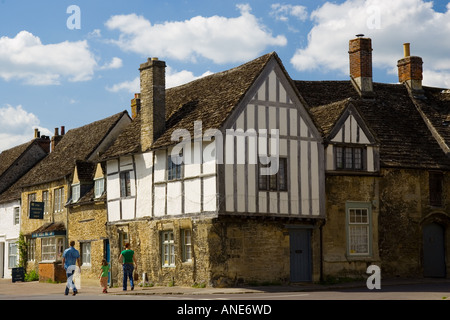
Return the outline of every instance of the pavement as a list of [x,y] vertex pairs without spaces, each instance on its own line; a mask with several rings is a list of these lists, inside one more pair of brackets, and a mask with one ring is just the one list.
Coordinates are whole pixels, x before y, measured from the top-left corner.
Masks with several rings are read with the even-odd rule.
[[[161,286],[145,287],[135,286],[134,290],[123,291],[121,287],[116,287],[108,288],[108,294],[119,295],[183,295],[234,294],[259,293],[288,292],[316,291],[323,290],[335,290],[353,288],[366,288],[366,282],[364,280],[352,282],[331,284],[301,283],[279,286],[272,285],[268,286],[238,287],[231,287],[223,288],[209,287],[201,288],[178,286]],[[31,282],[14,282],[10,279],[0,279],[0,300],[7,295],[23,296],[40,295],[63,294],[66,283],[48,283],[35,281]],[[448,283],[450,289],[450,279],[425,278],[413,279],[393,278],[395,279],[381,279],[381,283],[382,287],[393,285],[418,285],[428,283],[444,282]],[[79,293],[102,294],[102,289],[97,281],[91,280],[89,281],[83,281],[79,289]]]

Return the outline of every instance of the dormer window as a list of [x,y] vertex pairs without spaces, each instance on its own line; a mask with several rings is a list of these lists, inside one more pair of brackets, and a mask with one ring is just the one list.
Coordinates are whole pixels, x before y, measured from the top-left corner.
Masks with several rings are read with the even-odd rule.
[[72,202],[77,202],[80,198],[80,183],[77,183],[72,185]]
[[102,196],[104,192],[105,188],[105,179],[103,178],[99,178],[94,180],[94,186],[95,198],[98,198]]
[[336,146],[335,149],[335,166],[337,170],[364,170],[364,163],[363,159],[364,155],[364,148],[360,147],[346,146]]

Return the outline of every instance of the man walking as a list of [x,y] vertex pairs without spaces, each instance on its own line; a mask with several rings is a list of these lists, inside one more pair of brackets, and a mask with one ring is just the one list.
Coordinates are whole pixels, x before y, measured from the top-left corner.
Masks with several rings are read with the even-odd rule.
[[65,271],[66,269],[67,283],[65,290],[65,295],[68,295],[70,287],[73,292],[74,297],[77,293],[77,288],[76,288],[73,280],[73,276],[75,272],[77,262],[79,268],[81,266],[80,259],[80,255],[78,250],[74,248],[75,241],[70,241],[70,247],[63,252],[62,261]]
[[129,277],[130,281],[131,290],[134,290],[134,282],[133,275],[134,265],[136,265],[136,269],[137,269],[137,265],[136,260],[134,256],[134,251],[130,249],[130,244],[126,242],[125,246],[125,250],[122,251],[119,257],[119,260],[121,260],[123,264],[123,291],[127,291],[127,277],[128,279]]

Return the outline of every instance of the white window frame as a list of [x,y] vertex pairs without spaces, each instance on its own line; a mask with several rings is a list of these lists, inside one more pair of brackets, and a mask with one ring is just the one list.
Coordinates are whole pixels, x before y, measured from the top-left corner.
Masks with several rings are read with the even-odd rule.
[[98,178],[94,180],[94,188],[95,198],[98,198],[102,196],[104,192],[105,188],[105,180],[102,176],[102,178]]
[[[350,256],[370,256],[372,253],[372,244],[371,237],[372,239],[371,214],[371,207],[370,203],[352,203],[350,202],[346,204],[346,219],[347,241],[347,254]],[[361,250],[361,248],[365,247],[367,248],[365,250]]]
[[91,242],[81,242],[80,244],[81,258],[82,266],[91,266]]
[[72,202],[77,202],[80,198],[81,191],[81,187],[80,183],[75,183],[77,184],[72,184]]
[[50,192],[48,190],[44,190],[43,192],[42,190],[42,200],[44,203],[44,214],[48,214],[50,210]]
[[36,240],[35,238],[31,238],[27,240],[28,247],[27,250],[27,260],[30,261],[35,261],[36,251]]
[[54,189],[54,212],[62,212],[64,209],[65,194],[64,193],[64,187],[62,187]]
[[13,224],[15,225],[19,225],[20,223],[20,207],[14,207],[13,210]]
[[175,265],[175,249],[174,234],[172,230],[161,231],[161,244],[162,262],[162,266],[165,267],[174,267]]
[[189,229],[183,229],[181,233],[182,237],[182,252],[183,262],[191,262],[192,260],[192,231]]
[[10,241],[12,242],[8,242],[8,268],[10,269],[18,267],[19,263],[19,246],[17,242],[15,241]]
[[41,238],[41,261],[46,261],[50,262],[57,261],[61,260],[65,247],[64,242],[65,244],[65,237],[53,236],[55,237],[45,237]]

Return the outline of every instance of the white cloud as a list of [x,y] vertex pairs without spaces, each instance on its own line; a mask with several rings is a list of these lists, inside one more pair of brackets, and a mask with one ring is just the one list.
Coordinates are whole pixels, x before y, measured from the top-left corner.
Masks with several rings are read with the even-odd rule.
[[38,128],[42,135],[50,136],[51,134],[50,130],[39,126],[40,120],[32,113],[30,113],[23,109],[21,105],[15,106],[7,105],[0,108],[0,152],[31,140],[34,138],[34,129]]
[[311,14],[314,25],[308,36],[308,45],[304,48],[299,48],[290,61],[298,71],[338,71],[344,75],[348,74],[348,41],[361,32],[372,39],[372,47],[373,67],[384,70],[387,74],[397,72],[396,62],[403,57],[403,43],[407,42],[411,43],[411,55],[421,56],[424,61],[424,84],[442,86],[450,83],[450,6],[447,5],[447,12],[443,13],[433,10],[433,2],[426,2],[422,0],[348,0],[340,4],[326,3]]
[[[212,72],[208,71],[199,76],[195,76],[191,71],[184,70],[180,71],[174,71],[171,67],[167,66],[166,69],[166,88],[169,88],[184,84],[189,82],[203,77],[212,74]],[[126,91],[130,93],[136,93],[140,92],[140,79],[141,78],[137,77],[133,80],[129,81],[125,81],[106,88],[108,91],[113,92]]]
[[121,68],[123,64],[121,59],[117,57],[114,57],[111,61],[110,63],[106,64],[99,69],[103,69],[101,70],[109,69],[116,69]]
[[305,6],[297,5],[283,5],[279,3],[276,3],[271,5],[272,10],[271,15],[273,15],[274,16],[276,20],[284,21],[288,21],[289,20],[289,16],[291,16],[301,21],[305,21],[308,17],[308,14],[307,9]]
[[274,37],[268,29],[251,13],[250,5],[237,5],[241,15],[236,18],[230,18],[219,16],[205,17],[197,16],[185,21],[169,21],[159,24],[153,24],[144,17],[134,14],[113,16],[105,23],[109,29],[121,31],[118,40],[110,40],[123,50],[135,52],[146,56],[195,61],[197,57],[204,57],[217,63],[238,62],[247,61],[254,58],[263,52],[267,46],[285,46],[287,42],[286,37],[279,35]]
[[88,47],[87,41],[82,41],[72,42],[66,41],[54,44],[42,44],[40,38],[26,31],[21,31],[13,39],[5,36],[0,38],[0,77],[6,80],[20,80],[28,84],[39,85],[59,84],[62,78],[66,78],[71,81],[85,81],[91,79],[97,64]]

